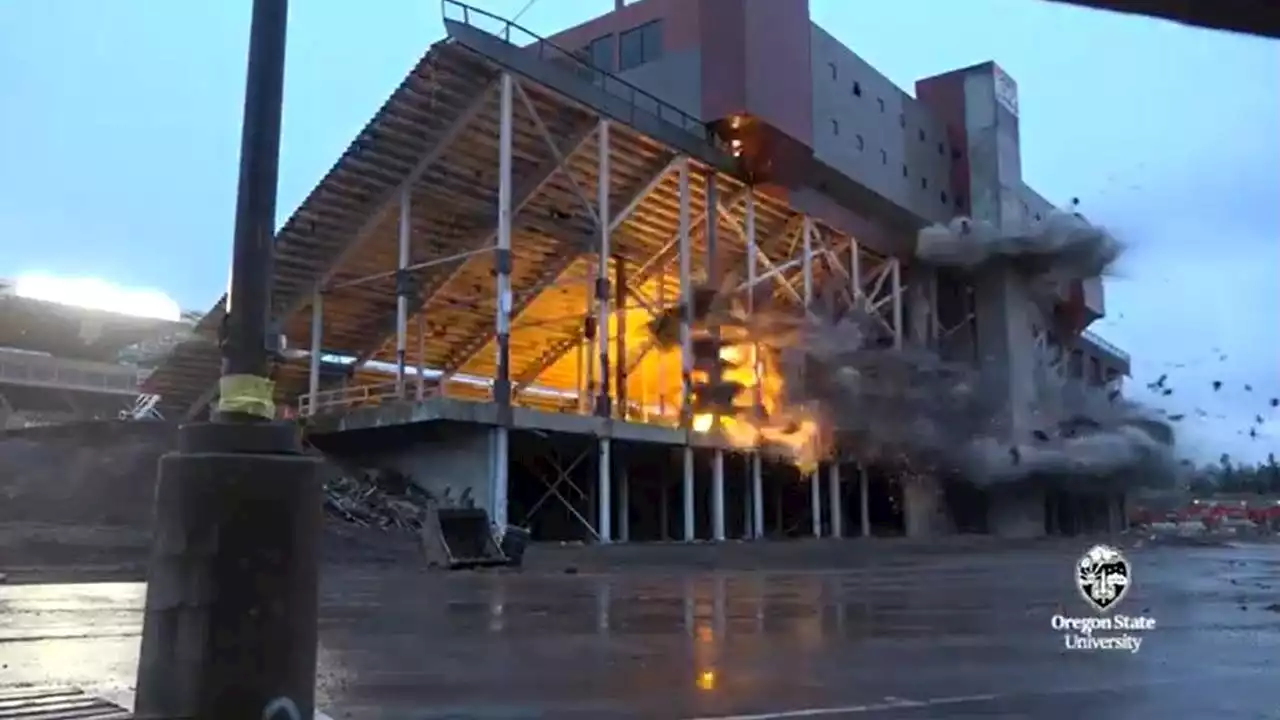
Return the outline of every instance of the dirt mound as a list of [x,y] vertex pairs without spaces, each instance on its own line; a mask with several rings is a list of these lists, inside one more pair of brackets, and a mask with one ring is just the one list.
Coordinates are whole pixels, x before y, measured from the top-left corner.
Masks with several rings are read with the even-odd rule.
[[103,421],[65,424],[7,432],[0,436],[0,522],[13,522],[121,527],[149,528],[158,459],[174,445],[177,426],[160,422]]
[[[106,421],[64,424],[0,433],[0,566],[10,568],[46,565],[117,564],[142,567],[150,544],[154,493],[159,458],[176,445],[177,424],[143,421]],[[393,525],[345,522],[329,509],[322,551],[327,562],[359,562],[400,559],[411,556],[417,539],[410,530]],[[361,474],[348,478],[352,472],[331,464],[324,471],[330,506],[337,492],[366,498],[374,495]],[[368,515],[363,503],[338,497],[344,506]]]

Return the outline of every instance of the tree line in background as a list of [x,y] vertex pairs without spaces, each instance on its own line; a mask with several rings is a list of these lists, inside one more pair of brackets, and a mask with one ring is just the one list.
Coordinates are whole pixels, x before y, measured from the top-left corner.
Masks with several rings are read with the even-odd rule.
[[1195,497],[1207,497],[1215,494],[1230,493],[1255,494],[1280,494],[1280,463],[1274,453],[1269,453],[1265,462],[1255,464],[1236,462],[1227,454],[1223,454],[1218,463],[1199,467],[1192,471],[1189,488]]

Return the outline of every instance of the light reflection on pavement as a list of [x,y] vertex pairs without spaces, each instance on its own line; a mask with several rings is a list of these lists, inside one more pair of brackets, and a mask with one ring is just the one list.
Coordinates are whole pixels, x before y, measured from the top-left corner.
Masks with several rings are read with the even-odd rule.
[[[750,720],[798,717],[1016,717],[1020,718],[1273,717],[1280,704],[1275,664],[1280,652],[1280,591],[1278,548],[1153,548],[1131,553],[1136,582],[1121,612],[1153,615],[1159,623],[1138,653],[1069,653],[1048,624],[1052,613],[1086,614],[1071,582],[1073,549],[1056,546],[996,554],[920,555],[826,571],[631,570],[570,575],[550,572],[433,574],[384,568],[330,568],[323,593],[319,683],[320,705],[336,718],[732,718]],[[137,654],[144,586],[137,583],[0,586],[0,684],[75,685],[117,698],[130,692]]]

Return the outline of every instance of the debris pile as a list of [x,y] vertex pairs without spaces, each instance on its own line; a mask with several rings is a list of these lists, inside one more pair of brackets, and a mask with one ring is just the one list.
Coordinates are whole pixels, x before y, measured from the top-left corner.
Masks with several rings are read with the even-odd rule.
[[415,532],[421,528],[429,505],[434,499],[430,493],[414,484],[408,477],[395,471],[347,469],[330,477],[325,484],[325,511],[328,516],[339,521],[360,527]]

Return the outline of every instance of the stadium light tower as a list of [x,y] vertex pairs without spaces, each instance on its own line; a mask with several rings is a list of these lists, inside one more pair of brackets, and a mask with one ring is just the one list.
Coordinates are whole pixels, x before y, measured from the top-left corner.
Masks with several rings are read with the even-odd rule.
[[271,285],[288,0],[253,0],[236,214],[233,263],[221,342],[223,361],[219,403],[212,422],[188,424],[180,428],[178,449],[160,460],[145,616],[136,690],[135,717],[228,720],[232,718],[313,718],[318,592],[318,543],[322,512],[319,461],[302,453],[295,426],[275,421],[272,383],[269,379]]

